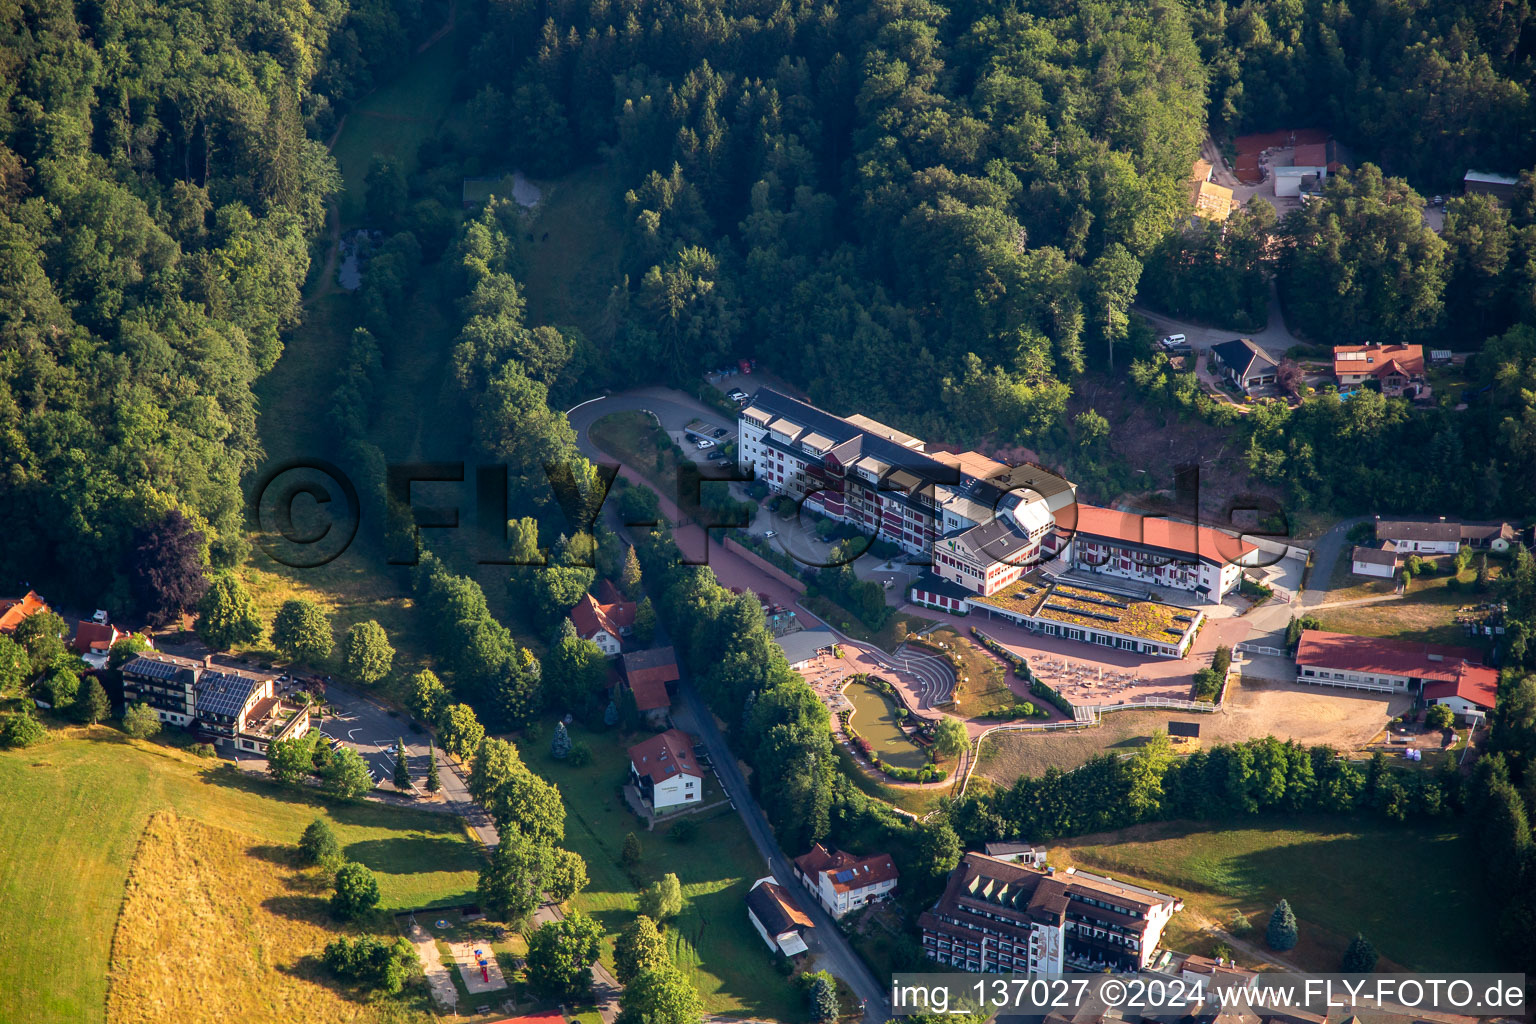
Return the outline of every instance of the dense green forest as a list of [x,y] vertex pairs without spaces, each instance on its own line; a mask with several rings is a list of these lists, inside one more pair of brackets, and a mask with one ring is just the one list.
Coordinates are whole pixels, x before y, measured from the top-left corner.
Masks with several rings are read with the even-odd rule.
[[322,132],[334,108],[367,87],[374,69],[398,58],[421,16],[417,5],[368,0],[353,4],[293,2],[76,4],[22,0],[0,4],[0,463],[1,576],[38,582],[121,609],[133,607],[131,552],[154,525],[175,510],[186,514],[208,545],[211,562],[231,565],[245,550],[241,478],[261,457],[250,383],[280,358],[284,334],[301,319],[300,290],[310,264],[309,244],[339,183],[332,160],[310,131]]
[[[516,513],[536,515],[545,547],[572,523],[531,480],[544,460],[572,455],[570,432],[553,408],[599,384],[685,383],[724,359],[756,355],[822,404],[874,414],[935,439],[1033,447],[1107,500],[1132,481],[1110,425],[1082,397],[1127,377],[1142,402],[1234,432],[1253,472],[1301,506],[1340,511],[1532,512],[1536,291],[1536,192],[1528,181],[1517,200],[1453,199],[1438,236],[1418,217],[1424,191],[1453,183],[1468,166],[1513,173],[1534,155],[1531,4],[1174,0],[761,2],[467,0],[454,6],[454,115],[413,155],[377,159],[365,182],[367,225],[381,232],[346,330],[357,328],[324,416],[342,453],[376,473],[389,456],[369,437],[381,342],[392,342],[418,293],[442,305],[458,337],[441,339],[481,454],[512,461]],[[245,552],[239,484],[261,460],[250,383],[278,360],[340,181],[325,145],[352,104],[409,62],[417,41],[446,19],[445,3],[44,4],[32,0],[0,6],[0,227],[6,271],[0,275],[0,509],[10,527],[0,572],[131,604],[136,550],[173,509],[186,515],[213,565],[234,564]],[[1315,341],[1412,340],[1476,349],[1468,409],[1320,398],[1235,419],[1152,353],[1132,302],[1256,329],[1275,278],[1294,329]],[[544,179],[603,163],[624,215],[617,272],[593,334],[529,319],[524,274],[531,258],[514,203],[461,213],[462,178],[519,168]],[[1187,172],[1204,136],[1283,126],[1327,128],[1354,148],[1360,168],[1334,178],[1324,199],[1277,224],[1258,208],[1218,228],[1188,218]],[[1428,452],[1431,464],[1406,473],[1392,453]]]

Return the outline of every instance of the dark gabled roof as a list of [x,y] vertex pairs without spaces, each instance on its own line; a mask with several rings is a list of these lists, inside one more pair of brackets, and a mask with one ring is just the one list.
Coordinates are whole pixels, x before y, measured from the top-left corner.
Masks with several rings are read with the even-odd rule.
[[258,684],[258,680],[238,673],[209,669],[204,671],[198,681],[196,691],[196,711],[200,716],[205,714],[235,716],[240,712]]
[[948,597],[952,599],[968,599],[976,595],[972,592],[951,581],[937,575],[931,571],[926,571],[910,585],[909,590],[913,590]]
[[1389,547],[1383,548],[1358,545],[1353,548],[1352,555],[1353,561],[1371,564],[1396,566],[1398,559],[1397,551]]
[[196,682],[201,668],[200,663],[163,654],[152,653],[138,655],[123,666],[122,671],[125,676],[169,682],[173,681],[183,685]]
[[1433,522],[1380,521],[1376,522],[1376,537],[1380,540],[1403,540],[1427,542],[1446,542],[1459,541],[1462,537],[1462,526],[1457,522],[1437,521]]
[[680,679],[675,651],[672,646],[663,647],[625,653],[622,657],[622,664],[626,679],[633,688],[643,682],[666,683]]
[[813,927],[813,922],[786,891],[783,887],[772,881],[762,881],[749,892],[746,898],[747,905],[769,936],[776,936],[803,928]]
[[835,442],[828,453],[847,466],[866,456],[872,456],[895,470],[902,470],[919,477],[919,489],[932,483],[955,484],[961,480],[958,468],[947,465],[920,451],[906,446],[893,438],[782,394],[765,386],[753,395],[746,408],[754,408],[773,415],[775,419],[784,417]]
[[1257,367],[1261,370],[1277,366],[1276,362],[1249,339],[1237,339],[1212,346],[1211,350],[1225,366],[1229,367],[1241,377],[1247,375]]

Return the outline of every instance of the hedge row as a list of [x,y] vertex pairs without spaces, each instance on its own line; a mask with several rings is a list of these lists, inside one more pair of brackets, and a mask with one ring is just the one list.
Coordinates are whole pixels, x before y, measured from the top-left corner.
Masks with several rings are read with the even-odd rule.
[[1015,674],[1021,679],[1028,681],[1034,681],[1026,659],[1005,647],[973,625],[970,632],[984,647],[1004,660],[1011,665]]

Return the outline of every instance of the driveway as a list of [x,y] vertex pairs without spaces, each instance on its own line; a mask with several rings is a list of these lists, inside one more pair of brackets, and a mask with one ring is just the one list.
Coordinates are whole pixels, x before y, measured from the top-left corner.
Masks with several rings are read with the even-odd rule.
[[[322,721],[321,732],[360,753],[368,763],[379,790],[393,792],[394,750],[397,737],[404,738],[414,792],[424,797],[431,733],[412,733],[409,717],[400,711],[397,717],[367,696],[333,683],[327,687],[327,700],[338,712]],[[500,839],[490,815],[472,799],[459,772],[447,753],[438,747],[438,763],[442,803],[463,818],[487,849],[496,846]]]
[[1177,333],[1185,334],[1190,345],[1195,348],[1200,362],[1204,363],[1204,353],[1217,344],[1246,336],[1278,362],[1292,346],[1307,344],[1293,335],[1286,326],[1278,297],[1277,287],[1272,279],[1269,288],[1269,301],[1265,328],[1257,332],[1246,332],[1215,327],[1176,319],[1149,308],[1146,303],[1155,303],[1155,296],[1145,296],[1133,307],[1134,311],[1146,318],[1156,329],[1160,336]]
[[1362,516],[1339,521],[1313,545],[1313,564],[1309,580],[1310,586],[1301,595],[1300,605],[1304,609],[1313,609],[1327,600],[1329,583],[1338,560],[1349,546],[1347,536],[1350,530],[1359,523],[1367,520]]

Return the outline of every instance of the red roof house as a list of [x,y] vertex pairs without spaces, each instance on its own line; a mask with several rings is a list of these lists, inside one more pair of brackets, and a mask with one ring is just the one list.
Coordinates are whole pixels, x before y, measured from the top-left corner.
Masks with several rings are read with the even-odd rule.
[[82,621],[78,624],[75,636],[70,645],[73,651],[82,656],[93,654],[100,655],[109,653],[111,646],[126,635],[118,630],[115,626],[88,621]]
[[0,599],[0,634],[11,634],[24,620],[35,614],[48,612],[51,610],[39,594],[30,590],[23,598]]
[[890,854],[877,854],[861,857],[840,850],[830,851],[818,843],[809,852],[794,859],[796,873],[835,918],[886,896],[896,888],[898,873]]
[[1424,377],[1425,367],[1422,345],[1360,345],[1355,346],[1335,346],[1333,352],[1333,367],[1335,376],[1341,388],[1351,389],[1373,378],[1378,381],[1384,394],[1399,395],[1407,385]]
[[601,603],[588,592],[571,610],[569,616],[580,637],[593,641],[609,656],[620,654],[622,637],[628,635],[634,624],[636,605],[632,602]]

